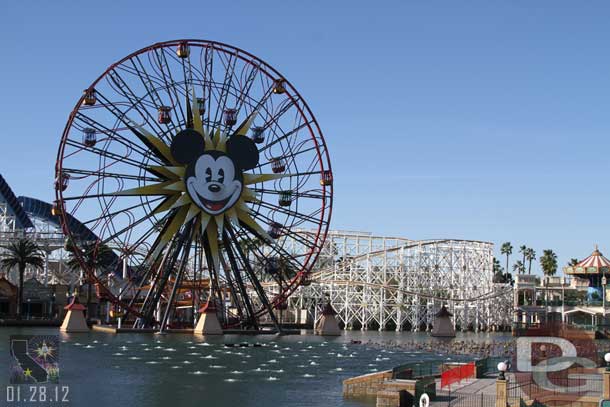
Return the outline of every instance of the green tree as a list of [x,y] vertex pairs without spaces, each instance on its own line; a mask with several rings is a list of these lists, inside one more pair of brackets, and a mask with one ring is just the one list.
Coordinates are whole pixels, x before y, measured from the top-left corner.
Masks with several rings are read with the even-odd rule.
[[528,249],[527,246],[523,245],[522,244],[519,248],[519,251],[522,255],[522,264],[525,264],[526,262],[526,254]]
[[9,271],[15,267],[18,267],[18,291],[17,318],[21,320],[22,314],[23,292],[23,283],[25,270],[27,266],[31,266],[37,269],[42,269],[44,266],[44,255],[41,249],[35,242],[28,238],[20,238],[1,247],[5,250],[3,257],[0,261],[1,268]]
[[[69,268],[73,270],[82,270],[88,284],[87,297],[87,311],[89,312],[91,303],[93,278],[92,280],[90,273],[97,275],[107,273],[114,265],[114,261],[116,258],[113,254],[112,250],[106,245],[93,242],[83,244],[79,247],[72,245],[68,247],[69,255],[66,263]],[[80,258],[76,255],[75,250],[80,250]],[[82,268],[84,262],[85,269]]]
[[501,245],[501,254],[505,255],[506,257],[506,272],[508,272],[509,268],[509,258],[512,253],[513,249],[513,247],[511,243],[510,242],[506,242]]
[[524,263],[520,260],[517,260],[515,264],[513,266],[513,271],[517,272],[517,274],[521,274],[525,272],[525,267]]
[[491,280],[495,283],[500,283],[504,282],[503,271],[503,269],[498,259],[494,257],[493,260],[493,280]]
[[502,273],[503,269],[498,259],[494,257],[493,260],[493,270],[494,274],[498,272]]
[[569,262],[568,261],[568,266],[571,267],[575,267],[579,262],[580,261],[576,258],[571,258]]
[[504,272],[504,268],[501,265],[499,260],[494,257],[493,262],[493,280],[492,278],[493,283],[508,283],[512,284],[513,282],[512,274],[509,272]]
[[496,283],[500,283],[504,282],[504,278],[502,274],[502,265],[501,265],[499,260],[494,257],[493,264],[493,282]]
[[535,250],[531,248],[527,248],[525,255],[526,258],[528,262],[528,274],[531,274],[531,268],[533,260],[536,260],[536,254]]
[[543,250],[543,254],[539,259],[541,267],[545,276],[551,276],[555,275],[558,267],[557,256],[551,249]]

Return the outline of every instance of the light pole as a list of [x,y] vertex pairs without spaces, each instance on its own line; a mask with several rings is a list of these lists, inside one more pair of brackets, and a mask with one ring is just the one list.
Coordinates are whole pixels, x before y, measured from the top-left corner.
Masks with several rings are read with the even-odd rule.
[[[106,325],[110,325],[110,314],[111,310],[110,301],[108,298],[106,301],[106,314],[105,319]],[[108,273],[107,278],[107,285],[109,288],[112,287],[111,273]]]
[[548,280],[548,276],[544,276],[543,283],[544,296],[545,314],[545,323],[548,324],[549,309],[548,308],[548,285],[549,287]]
[[501,380],[506,380],[505,373],[508,367],[506,363],[504,362],[499,362],[497,366],[497,371],[498,369],[499,373],[498,379]]
[[45,253],[44,274],[44,286],[47,287],[48,285],[48,281],[49,261],[49,252],[48,245],[46,245],[44,253]]
[[[122,277],[123,283],[126,281],[127,277],[127,258],[128,254],[127,251],[125,251],[122,268]],[[119,307],[119,316],[117,325],[117,329],[121,329],[122,321],[122,309],[121,311]],[[118,295],[119,302],[122,301],[122,287],[119,287],[119,297]]]
[[565,321],[565,276],[561,278],[562,298],[561,296],[562,306],[561,314],[562,325]]
[[607,279],[605,275],[604,274],[601,280],[602,286],[603,311],[603,324],[605,327],[606,323],[606,289]]
[[49,315],[49,319],[54,319],[54,309],[56,296],[56,292],[54,290],[50,298],[50,304]]

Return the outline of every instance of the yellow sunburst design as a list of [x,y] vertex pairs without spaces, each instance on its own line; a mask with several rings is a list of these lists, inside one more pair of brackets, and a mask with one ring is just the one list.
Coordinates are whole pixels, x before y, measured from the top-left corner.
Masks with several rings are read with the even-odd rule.
[[48,345],[44,340],[40,346],[40,347],[36,348],[35,351],[36,355],[40,358],[42,358],[46,361],[47,357],[53,357],[55,349],[49,345]]
[[[159,256],[164,248],[183,225],[194,219],[199,236],[207,236],[215,268],[219,267],[219,240],[226,222],[236,225],[242,223],[266,240],[272,242],[273,238],[255,221],[247,202],[258,202],[257,194],[248,185],[279,179],[290,174],[258,174],[244,173],[242,191],[236,203],[224,212],[217,215],[209,215],[193,202],[186,189],[185,181],[186,165],[179,164],[173,157],[169,146],[161,139],[131,120],[128,127],[151,151],[160,160],[167,165],[147,166],[147,171],[161,179],[160,182],[139,187],[115,192],[114,195],[131,196],[141,196],[150,195],[167,197],[152,212],[157,215],[170,210],[174,210],[166,222],[157,241],[155,249],[151,256],[152,261]],[[204,138],[205,151],[217,151],[226,153],[226,142],[229,136],[218,129],[205,129],[200,116],[193,113],[198,111],[195,96],[193,92],[192,105],[187,107],[187,113],[192,121],[188,124]],[[254,111],[234,131],[231,137],[246,137],[246,134],[258,112]]]

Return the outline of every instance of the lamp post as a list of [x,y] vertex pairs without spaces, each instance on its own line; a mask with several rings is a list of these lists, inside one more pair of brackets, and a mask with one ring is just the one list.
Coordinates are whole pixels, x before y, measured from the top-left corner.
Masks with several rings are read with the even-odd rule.
[[[506,363],[504,362],[499,362],[497,366],[499,373],[498,379],[501,380],[506,380],[505,373],[508,367]],[[609,355],[610,357],[610,354],[608,354]]]
[[606,353],[604,356],[604,360],[606,363],[606,371],[610,372],[610,353]]
[[44,286],[47,287],[48,285],[48,281],[49,261],[49,254],[48,243],[45,247],[44,254],[45,252],[45,256],[44,261],[45,259],[44,266]]
[[548,280],[548,276],[544,276],[543,283],[544,296],[545,316],[545,323],[548,324],[548,317],[549,313],[548,304],[548,285],[549,287]]
[[56,293],[54,290],[50,298],[50,304],[49,315],[49,319],[54,319],[54,309],[56,297]]
[[564,276],[562,277],[561,278],[562,300],[561,305],[562,303],[561,318],[561,323],[563,324],[565,321],[565,285],[566,281],[565,280],[565,276]]
[[[128,257],[131,253],[127,246],[124,251],[124,255],[122,263],[122,282],[124,286],[128,277]],[[123,314],[119,304],[119,316],[117,325],[117,329],[121,329],[122,325],[122,318]],[[118,295],[119,302],[122,301],[123,290],[121,285],[119,288],[119,297]]]
[[604,274],[601,280],[602,286],[603,311],[603,325],[606,325],[606,289],[607,279],[605,275]]
[[[122,264],[122,273],[123,283],[127,277],[127,250],[124,255],[123,261]],[[117,329],[121,329],[122,325],[122,314],[120,314],[117,324]],[[119,301],[122,301],[122,287],[120,287],[119,290],[119,298],[118,296]],[[119,311],[121,311],[120,309],[119,307]]]

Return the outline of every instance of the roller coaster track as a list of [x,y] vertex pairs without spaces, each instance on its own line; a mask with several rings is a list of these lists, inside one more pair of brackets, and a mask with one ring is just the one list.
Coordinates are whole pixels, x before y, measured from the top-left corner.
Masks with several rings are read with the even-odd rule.
[[[506,287],[498,291],[490,291],[476,297],[468,298],[456,298],[442,297],[430,294],[403,289],[393,286],[358,281],[356,282],[348,280],[324,280],[324,284],[332,284],[340,286],[351,285],[372,287],[371,288],[385,289],[393,291],[399,291],[406,294],[423,298],[451,302],[472,302],[488,300],[493,298],[500,297],[509,293],[512,292],[512,287]],[[314,280],[313,282],[318,282]]]

